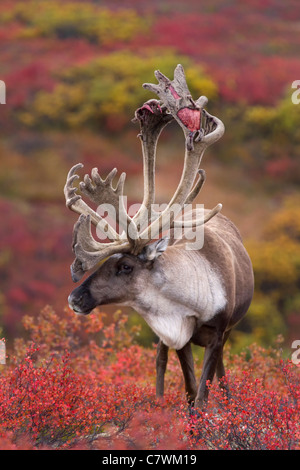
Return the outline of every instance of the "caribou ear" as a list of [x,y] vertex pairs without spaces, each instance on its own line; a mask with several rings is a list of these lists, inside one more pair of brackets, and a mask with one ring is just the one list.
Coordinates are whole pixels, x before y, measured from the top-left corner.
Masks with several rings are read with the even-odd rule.
[[142,259],[146,261],[153,261],[163,254],[163,253],[167,248],[169,243],[169,239],[165,237],[164,237],[144,247],[143,252],[138,256]]

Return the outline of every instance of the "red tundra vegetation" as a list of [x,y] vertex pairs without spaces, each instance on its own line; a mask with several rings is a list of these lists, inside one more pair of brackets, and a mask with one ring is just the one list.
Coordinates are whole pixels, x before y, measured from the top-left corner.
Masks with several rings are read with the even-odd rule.
[[7,359],[7,364],[2,366],[0,381],[0,447],[8,449],[153,449],[184,450],[221,449],[300,449],[300,388],[299,367],[291,361],[281,358],[280,337],[274,349],[265,349],[253,344],[244,354],[232,355],[228,349],[226,360],[230,370],[225,380],[230,389],[228,395],[213,382],[208,404],[202,411],[187,406],[180,368],[175,355],[171,355],[167,372],[168,388],[164,401],[157,401],[155,397],[155,348],[142,348],[136,342],[138,330],[128,326],[127,317],[117,310],[114,316],[114,323],[105,327],[105,314],[99,311],[87,317],[78,317],[67,309],[60,316],[49,306],[43,309],[38,319],[26,315],[23,321],[29,337],[15,340]]

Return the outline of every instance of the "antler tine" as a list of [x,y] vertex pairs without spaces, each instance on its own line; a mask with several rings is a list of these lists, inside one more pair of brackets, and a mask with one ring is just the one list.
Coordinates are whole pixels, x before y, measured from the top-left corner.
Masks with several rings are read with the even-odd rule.
[[191,192],[189,194],[186,199],[185,204],[191,204],[197,196],[202,188],[203,185],[206,179],[206,175],[204,170],[203,169],[199,169],[198,172],[199,176],[198,180],[195,185],[195,186]]
[[217,117],[210,114],[204,109],[202,111],[203,122],[203,127],[204,137],[198,141],[203,142],[208,146],[218,141],[223,135],[225,131],[225,127],[223,122]]
[[174,220],[171,226],[171,228],[195,228],[200,226],[206,223],[212,218],[220,212],[222,208],[222,204],[219,203],[211,210],[204,216],[204,212],[202,217],[194,219],[195,220],[184,221]]
[[75,172],[82,168],[84,164],[80,163],[73,166],[68,173],[66,183],[64,187],[64,193],[66,201],[66,206],[71,210],[80,215],[82,214],[89,215],[93,224],[99,228],[102,228],[105,232],[110,240],[115,240],[120,238],[119,234],[96,212],[85,203],[82,199],[81,195],[77,194],[78,188],[73,186],[74,181],[79,179],[79,176]]
[[80,189],[82,193],[89,197],[90,200],[98,206],[105,205],[109,205],[114,208],[118,220],[122,228],[126,229],[128,216],[124,205],[123,192],[126,175],[126,173],[122,173],[115,188],[113,188],[112,182],[118,170],[115,168],[109,173],[105,179],[102,179],[99,174],[97,168],[93,168],[91,172],[91,178],[85,174],[84,181],[80,183]]

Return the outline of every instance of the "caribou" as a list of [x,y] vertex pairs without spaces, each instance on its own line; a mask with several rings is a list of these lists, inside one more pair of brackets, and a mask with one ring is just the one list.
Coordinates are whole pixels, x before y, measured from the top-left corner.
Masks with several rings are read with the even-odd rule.
[[[252,300],[254,282],[251,261],[244,247],[239,231],[229,219],[220,213],[223,205],[217,204],[212,210],[193,208],[192,203],[198,195],[205,181],[205,171],[199,168],[205,149],[220,139],[225,131],[223,122],[206,111],[207,98],[203,96],[194,101],[189,91],[183,67],[179,64],[175,69],[173,81],[169,79],[158,70],[154,72],[158,84],[145,83],[143,87],[158,95],[158,99],[151,99],[135,112],[134,121],[139,123],[143,160],[144,191],[142,203],[134,215],[129,215],[125,202],[124,187],[126,174],[122,173],[114,186],[113,181],[118,170],[114,169],[103,180],[95,167],[79,184],[73,185],[79,177],[77,172],[84,166],[80,163],[72,167],[68,174],[64,190],[67,207],[80,215],[74,226],[72,246],[75,258],[71,266],[72,280],[77,283],[90,270],[89,276],[76,288],[72,291],[68,299],[70,308],[76,313],[86,315],[98,306],[112,304],[131,307],[142,316],[159,339],[157,347],[156,366],[156,396],[162,398],[164,394],[164,378],[167,365],[169,347],[175,349],[181,365],[188,403],[193,406],[203,408],[208,398],[208,384],[216,375],[220,383],[225,374],[223,359],[223,347],[232,329],[246,313]],[[155,208],[155,168],[157,143],[163,127],[175,120],[182,129],[185,137],[185,153],[182,174],[178,186],[170,200],[160,211]],[[205,348],[201,377],[198,385],[195,376],[192,344]],[[83,201],[82,195],[87,196],[96,207],[111,207],[116,217],[118,228],[105,216]],[[92,232],[92,224],[98,232],[104,233],[108,240],[97,241]],[[191,233],[196,234],[201,232],[203,236],[202,242],[191,244]],[[192,207],[186,215],[185,207]]]

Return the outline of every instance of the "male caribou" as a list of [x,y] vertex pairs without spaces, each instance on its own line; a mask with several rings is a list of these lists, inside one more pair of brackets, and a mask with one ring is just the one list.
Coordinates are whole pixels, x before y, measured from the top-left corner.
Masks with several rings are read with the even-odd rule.
[[[164,380],[169,348],[175,348],[182,368],[188,402],[200,407],[206,402],[208,395],[207,381],[212,381],[215,373],[220,380],[225,374],[223,362],[223,347],[233,327],[246,314],[253,296],[253,272],[251,262],[242,242],[239,231],[229,219],[220,214],[221,203],[212,210],[192,210],[187,217],[178,219],[184,209],[194,201],[205,181],[205,173],[199,167],[205,149],[219,139],[224,133],[224,125],[218,118],[209,114],[204,108],[208,99],[202,95],[196,102],[191,97],[182,66],[177,65],[172,82],[159,71],[154,72],[159,84],[145,83],[143,87],[157,94],[159,99],[151,99],[136,111],[134,120],[140,124],[140,136],[142,147],[144,171],[144,191],[143,202],[135,215],[129,217],[123,193],[126,174],[122,173],[116,185],[112,184],[118,170],[113,169],[105,179],[101,179],[96,168],[80,182],[79,188],[72,184],[80,177],[75,173],[84,165],[76,164],[69,172],[64,190],[67,207],[80,215],[73,232],[73,248],[75,259],[71,267],[73,282],[79,281],[87,271],[93,270],[92,274],[69,295],[69,306],[77,313],[87,315],[97,306],[108,304],[132,307],[143,317],[159,338],[156,363],[156,392],[158,397],[162,397],[164,392]],[[152,210],[155,200],[155,166],[157,141],[163,128],[174,119],[181,126],[185,137],[185,155],[182,175],[176,191],[164,209],[159,211]],[[206,347],[199,387],[196,383],[191,344]],[[119,229],[84,202],[78,190],[97,206],[112,207],[116,215]],[[191,249],[190,232],[204,230],[204,242],[196,249]],[[91,223],[107,235],[109,242],[101,242],[92,236]],[[174,235],[178,228],[182,229],[180,239]]]

